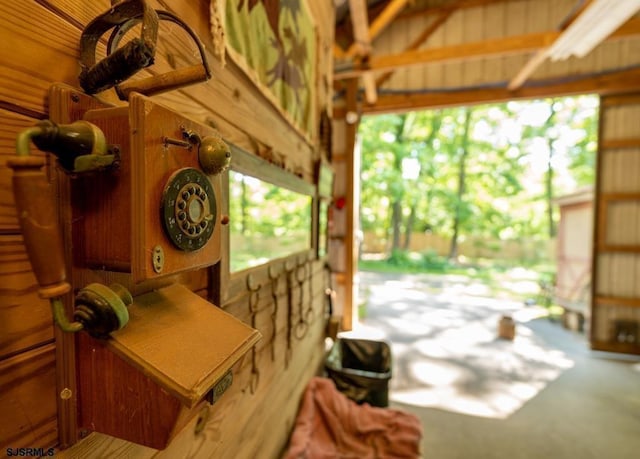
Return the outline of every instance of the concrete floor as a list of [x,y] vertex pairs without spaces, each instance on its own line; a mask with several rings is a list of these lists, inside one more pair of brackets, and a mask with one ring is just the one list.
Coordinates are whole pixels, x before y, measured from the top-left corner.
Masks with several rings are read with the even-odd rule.
[[[640,457],[640,358],[591,352],[583,335],[563,329],[559,324],[542,317],[544,310],[506,299],[498,299],[480,285],[471,284],[457,277],[376,274],[363,272],[360,276],[361,293],[367,297],[366,316],[353,336],[387,340],[392,345],[393,375],[390,385],[391,406],[413,412],[422,420],[424,429],[423,448],[425,459],[473,458],[623,459]],[[499,318],[507,313],[517,321],[515,341],[498,340],[496,331]]]

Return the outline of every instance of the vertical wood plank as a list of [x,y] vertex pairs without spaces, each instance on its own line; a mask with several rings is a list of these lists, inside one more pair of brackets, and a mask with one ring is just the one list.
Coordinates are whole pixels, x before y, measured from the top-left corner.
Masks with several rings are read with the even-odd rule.
[[24,447],[45,448],[54,446],[57,442],[56,407],[55,372],[55,357],[53,344],[49,344],[21,354],[7,360],[0,360],[0,427],[0,451],[5,452],[7,447],[16,448]]
[[[16,215],[15,202],[12,189],[11,180],[13,172],[6,165],[6,160],[11,156],[15,155],[15,144],[18,133],[34,124],[38,120],[13,112],[0,109],[0,233],[19,233],[20,231]],[[31,154],[40,154],[33,146]]]
[[52,319],[49,302],[38,297],[37,291],[38,286],[25,250],[21,236],[0,236],[0,292],[0,359],[53,340],[53,330]]

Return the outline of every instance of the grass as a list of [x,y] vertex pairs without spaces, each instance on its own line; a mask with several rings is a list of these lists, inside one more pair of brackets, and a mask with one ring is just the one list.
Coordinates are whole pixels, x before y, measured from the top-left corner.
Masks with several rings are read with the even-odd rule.
[[470,282],[477,282],[489,287],[492,295],[511,298],[534,303],[547,307],[552,314],[553,303],[552,290],[555,266],[549,262],[535,262],[526,260],[519,263],[512,261],[481,259],[461,262],[449,260],[432,252],[413,252],[397,251],[385,259],[378,260],[364,259],[359,262],[359,270],[396,274],[405,274],[457,275],[467,277]]

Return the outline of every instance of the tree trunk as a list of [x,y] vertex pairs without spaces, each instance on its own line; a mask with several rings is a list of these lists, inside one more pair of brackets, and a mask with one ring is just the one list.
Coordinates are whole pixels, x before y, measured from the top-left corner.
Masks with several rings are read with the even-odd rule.
[[400,200],[397,200],[392,203],[392,242],[391,253],[401,248],[400,247],[401,232],[402,216],[402,206]]
[[553,177],[552,160],[554,151],[552,145],[553,142],[552,139],[548,139],[549,152],[547,164],[546,183],[546,199],[547,203],[548,225],[548,233],[550,240],[555,236],[556,232],[555,224],[553,216],[553,199],[554,195],[553,190]]
[[244,176],[242,177],[241,184],[241,233],[244,237],[247,231],[248,209],[247,187]]
[[417,201],[418,200],[414,199],[411,206],[410,213],[407,220],[405,227],[405,237],[403,247],[404,251],[409,250],[411,241],[411,237],[415,220]]
[[[553,143],[555,139],[547,136],[547,143],[549,151],[547,160],[546,183],[546,196],[548,227],[548,233],[550,240],[555,236],[556,232],[555,222],[553,216],[553,198],[554,200],[553,184],[554,172],[552,166],[552,161],[554,154],[554,150]],[[545,122],[545,131],[547,134],[549,130],[553,125],[556,112],[551,102],[551,113]]]
[[471,116],[471,109],[465,109],[465,120],[461,139],[459,164],[457,198],[454,214],[453,227],[453,234],[451,240],[449,255],[449,259],[454,260],[458,258],[458,241],[460,230],[461,212],[465,190],[466,172],[466,162],[468,155],[469,131]]
[[[411,238],[416,218],[416,209],[420,198],[414,197],[411,204],[410,212],[405,225],[405,236],[403,250],[409,250],[411,242]],[[426,148],[433,148],[433,143],[440,129],[442,121],[441,114],[434,114],[431,120],[431,127],[429,135],[425,140]],[[418,181],[424,180],[424,178],[427,174],[427,167],[421,166],[418,176]],[[427,194],[427,203],[431,197],[429,191]]]

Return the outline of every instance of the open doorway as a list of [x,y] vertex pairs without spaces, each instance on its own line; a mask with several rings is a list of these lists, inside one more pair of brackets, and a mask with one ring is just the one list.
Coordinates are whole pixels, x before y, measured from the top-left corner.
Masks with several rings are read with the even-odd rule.
[[[601,394],[637,394],[637,361],[625,364],[589,355],[587,335],[563,329],[556,289],[559,265],[558,236],[570,223],[593,242],[592,229],[561,215],[560,208],[573,193],[595,185],[599,103],[597,97],[582,97],[443,110],[363,119],[361,127],[362,174],[361,224],[363,236],[360,276],[362,337],[391,341],[394,373],[390,387],[391,404],[419,414],[425,428],[424,450],[434,457],[570,457],[583,456],[622,457],[638,445],[634,437],[624,434],[639,425],[614,403],[599,403]],[[500,339],[499,319],[507,314],[516,321],[516,338]],[[591,256],[591,248],[578,249],[580,254]],[[609,434],[584,435],[591,429]],[[575,236],[563,235],[575,243]]]
[[[560,213],[562,198],[577,191],[594,188],[599,99],[595,95],[516,102],[367,117],[362,120],[359,132],[362,148],[360,224],[362,232],[360,267],[361,271],[422,272],[465,276],[495,296],[511,296],[529,304],[543,305],[551,317],[561,318],[570,298],[575,309],[586,313],[589,289],[591,247],[579,247],[583,254],[578,267],[575,260],[567,260],[567,244],[575,244],[578,234],[589,242],[592,238],[591,229],[577,227],[567,207]],[[559,278],[562,282],[562,290],[555,289]],[[582,271],[577,277],[572,274],[576,269]],[[364,308],[360,315],[367,320]]]
[[[366,333],[391,342],[397,357],[393,399],[399,402],[433,407],[471,415],[499,418],[508,417],[574,363],[570,356],[548,341],[549,325],[558,328],[571,326],[577,320],[567,320],[567,313],[580,315],[578,331],[582,333],[590,304],[591,253],[593,206],[587,216],[577,213],[571,197],[586,189],[593,190],[596,174],[599,97],[582,96],[453,108],[364,118],[360,124],[361,180],[360,226],[363,234],[359,266],[360,320]],[[518,336],[513,347],[514,338],[499,328],[503,317],[515,321]],[[586,335],[567,335],[567,345],[588,348]],[[499,338],[512,338],[506,346]],[[535,322],[545,321],[541,329]]]

